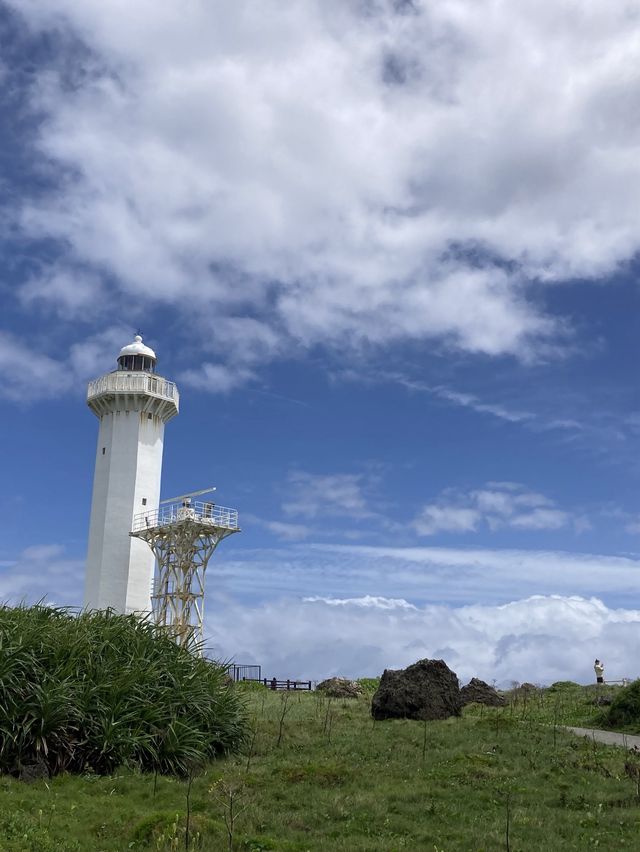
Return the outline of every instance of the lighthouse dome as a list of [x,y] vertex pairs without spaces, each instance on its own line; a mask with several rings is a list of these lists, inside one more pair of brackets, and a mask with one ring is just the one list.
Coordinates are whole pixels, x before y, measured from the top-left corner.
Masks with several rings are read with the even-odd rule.
[[123,347],[120,351],[118,358],[118,368],[121,370],[151,372],[155,371],[155,364],[158,358],[153,350],[144,344],[141,335],[136,334],[133,342]]

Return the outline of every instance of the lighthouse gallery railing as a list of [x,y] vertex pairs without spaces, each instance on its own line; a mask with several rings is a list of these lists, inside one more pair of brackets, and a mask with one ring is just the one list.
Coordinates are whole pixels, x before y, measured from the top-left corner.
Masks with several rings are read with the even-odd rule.
[[175,384],[160,377],[150,374],[138,374],[116,371],[90,382],[88,386],[87,399],[110,393],[146,393],[175,401],[177,406],[179,400],[179,394]]

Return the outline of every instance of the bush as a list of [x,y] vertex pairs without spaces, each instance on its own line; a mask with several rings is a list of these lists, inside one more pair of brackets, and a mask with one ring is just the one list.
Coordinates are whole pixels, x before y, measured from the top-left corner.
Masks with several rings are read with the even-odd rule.
[[628,686],[621,689],[615,696],[605,716],[606,723],[613,726],[621,726],[635,724],[640,724],[640,680],[636,680]]
[[380,684],[380,677],[373,678],[361,678],[356,681],[361,687],[364,693],[368,694],[372,694],[376,692]]
[[561,692],[574,690],[578,690],[582,688],[578,683],[571,681],[556,681],[549,686],[547,690],[549,692]]
[[237,747],[244,738],[246,715],[243,703],[226,676],[224,668],[177,646],[148,620],[106,612],[70,614],[68,610],[38,605],[34,607],[0,607],[0,772],[18,775],[56,774],[63,771],[109,774],[121,765],[167,774],[186,775],[197,765]]

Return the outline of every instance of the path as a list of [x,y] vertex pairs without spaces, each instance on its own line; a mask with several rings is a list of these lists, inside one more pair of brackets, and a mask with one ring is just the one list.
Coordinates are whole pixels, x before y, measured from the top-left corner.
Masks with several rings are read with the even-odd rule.
[[608,745],[612,745],[621,746],[630,749],[635,748],[640,750],[640,736],[602,730],[585,728],[568,726],[563,726],[564,729],[577,735],[589,738]]

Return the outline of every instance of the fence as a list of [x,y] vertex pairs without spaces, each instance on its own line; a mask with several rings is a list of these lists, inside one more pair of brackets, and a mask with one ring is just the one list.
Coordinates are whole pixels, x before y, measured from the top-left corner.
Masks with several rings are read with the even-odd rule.
[[[275,678],[269,679],[263,677],[262,682],[264,686],[274,690],[312,691],[312,681],[284,680],[279,680]],[[243,678],[243,680],[252,680],[248,678]]]
[[262,681],[261,670],[261,666],[257,665],[231,664],[229,667],[229,676],[235,681]]
[[173,525],[190,521],[196,524],[204,530],[208,527],[234,530],[238,530],[238,510],[220,506],[211,502],[189,501],[185,500],[161,505],[156,509],[152,509],[135,515],[133,519],[133,531],[138,532],[146,529]]

